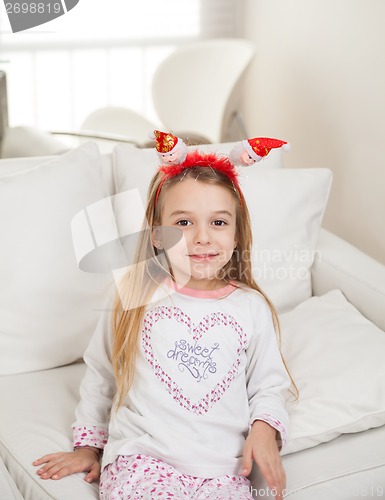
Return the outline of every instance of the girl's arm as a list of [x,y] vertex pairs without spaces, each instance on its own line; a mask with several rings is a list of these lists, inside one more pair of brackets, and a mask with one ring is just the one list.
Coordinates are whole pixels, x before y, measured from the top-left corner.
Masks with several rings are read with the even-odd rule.
[[286,485],[286,478],[279,452],[286,442],[288,433],[288,416],[285,406],[285,394],[290,385],[290,379],[287,373],[281,357],[268,305],[264,303],[258,310],[254,331],[247,350],[248,361],[246,374],[250,413],[250,431],[244,446],[242,475],[250,475],[254,459],[267,483],[277,500],[283,498],[283,491]]
[[247,476],[251,473],[253,460],[255,461],[272,493],[277,500],[281,500],[284,495],[284,491],[286,487],[286,476],[279,453],[277,445],[276,436],[277,431],[267,423],[261,420],[256,420],[253,424],[246,440],[243,455],[243,464],[242,475]]
[[267,423],[277,431],[276,435],[279,451],[286,444],[288,437],[288,429],[289,419],[285,404],[285,397],[291,384],[290,379],[283,362],[278,345],[276,333],[273,324],[270,310],[264,301],[256,313],[255,330],[252,335],[247,350],[247,359],[246,378],[250,412],[250,427],[256,419]]
[[101,316],[91,341],[84,354],[84,360],[87,366],[86,372],[80,386],[80,399],[75,412],[75,421],[73,425],[73,441],[74,447],[90,446],[103,450],[108,438],[108,425],[112,402],[116,392],[115,379],[112,367],[111,355],[112,349],[112,342],[111,319],[112,311],[106,310]]
[[111,311],[105,311],[101,316],[93,336],[84,356],[87,367],[86,372],[80,387],[80,400],[76,410],[76,420],[73,426],[73,452],[60,452],[46,455],[35,461],[32,465],[39,466],[44,465],[36,473],[43,479],[58,479],[77,472],[88,472],[85,479],[88,483],[98,479],[100,475],[100,456],[108,438],[108,421],[113,398],[115,394],[115,381],[111,363],[111,354],[112,340],[110,323]]

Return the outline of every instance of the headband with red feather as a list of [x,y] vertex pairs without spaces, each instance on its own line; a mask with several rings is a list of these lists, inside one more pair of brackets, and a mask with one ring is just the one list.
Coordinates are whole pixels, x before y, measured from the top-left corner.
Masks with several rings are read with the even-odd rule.
[[238,175],[234,166],[227,156],[221,155],[214,153],[204,153],[197,150],[195,150],[188,153],[185,160],[182,163],[170,165],[170,164],[160,166],[158,170],[164,174],[157,191],[155,202],[157,202],[164,183],[168,179],[180,174],[189,168],[196,167],[206,167],[222,173],[230,179],[236,189],[240,192],[240,187],[238,181]]
[[272,149],[281,148],[284,150],[289,150],[289,144],[285,141],[263,137],[258,137],[246,140],[236,144],[228,156],[211,153],[204,153],[197,150],[189,152],[183,140],[169,133],[161,132],[155,129],[154,134],[156,141],[156,149],[160,158],[163,163],[158,170],[164,174],[157,191],[155,202],[157,202],[163,185],[166,180],[181,173],[188,168],[197,167],[207,167],[222,173],[228,177],[237,191],[241,194],[236,166],[247,167],[267,156]]

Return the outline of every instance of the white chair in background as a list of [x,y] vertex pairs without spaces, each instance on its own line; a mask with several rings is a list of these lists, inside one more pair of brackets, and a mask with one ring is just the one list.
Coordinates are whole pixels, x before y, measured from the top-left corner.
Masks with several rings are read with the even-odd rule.
[[[247,133],[240,121],[242,117],[237,110],[237,85],[255,53],[255,48],[254,44],[244,39],[216,39],[204,41],[180,47],[163,61],[158,68],[154,76],[152,86],[152,93],[154,106],[160,120],[168,130],[188,139],[189,135],[204,137],[207,142],[218,143],[225,140],[234,140],[247,137]],[[237,119],[241,128],[238,137],[227,137],[226,133],[232,120]]]
[[134,144],[141,146],[149,141],[149,133],[157,127],[154,124],[141,115],[128,108],[120,107],[105,107],[95,111],[88,116],[80,127],[80,132],[85,134],[89,132],[93,134],[97,133],[104,134],[108,133],[116,137],[120,136],[131,141]]
[[67,138],[68,144],[75,146],[85,141],[92,140],[97,143],[101,152],[107,154],[111,152],[117,143],[123,143],[130,144],[134,147],[146,147],[150,144],[152,145],[149,135],[156,127],[154,124],[138,113],[128,108],[122,107],[105,107],[96,110],[89,115],[77,131],[51,131],[51,133],[57,136],[61,136],[61,139]]

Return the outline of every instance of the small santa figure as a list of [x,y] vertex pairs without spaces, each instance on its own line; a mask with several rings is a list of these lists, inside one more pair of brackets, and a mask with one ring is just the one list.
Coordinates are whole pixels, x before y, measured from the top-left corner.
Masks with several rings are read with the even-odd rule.
[[170,133],[164,132],[157,130],[153,131],[152,139],[155,139],[156,143],[156,150],[162,164],[172,163],[173,164],[178,164],[183,163],[186,158],[187,154],[187,147],[183,140],[177,137]]
[[288,142],[272,138],[259,137],[255,138],[244,140],[236,144],[231,151],[229,156],[230,160],[234,165],[247,167],[259,161],[266,156],[267,156],[271,149],[282,148],[285,152],[291,148]]

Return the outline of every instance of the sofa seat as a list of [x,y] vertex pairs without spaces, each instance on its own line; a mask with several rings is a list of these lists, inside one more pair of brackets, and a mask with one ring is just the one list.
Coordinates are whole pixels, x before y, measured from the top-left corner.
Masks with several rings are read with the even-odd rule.
[[327,499],[351,500],[355,498],[381,498],[385,496],[385,449],[383,445],[385,441],[385,425],[362,432],[342,435],[332,441],[299,452],[284,456],[282,460],[288,477],[287,486],[288,492],[286,496],[294,500]]
[[[64,478],[60,481],[42,480],[36,473],[37,468],[31,464],[35,459],[54,450],[71,450],[71,425],[78,398],[78,387],[84,372],[84,363],[78,363],[50,370],[0,377],[0,391],[2,395],[2,411],[0,415],[0,446],[5,465],[16,480],[24,500],[70,499],[93,500],[98,498],[97,485],[85,483],[83,473]],[[379,485],[383,484],[385,493],[385,425],[368,431],[355,434],[345,434],[330,442],[296,453],[284,456],[283,461],[288,477],[287,496],[293,500],[331,498],[330,491],[336,491],[336,498],[350,500],[357,497],[382,497],[374,491],[371,495],[371,485],[375,484],[378,492]],[[253,486],[261,497],[266,487],[259,477],[254,477]]]
[[3,462],[0,458],[0,484],[1,500],[24,500],[20,493],[15,484],[12,477],[10,475]]
[[84,372],[84,363],[80,363],[54,369],[11,376],[0,377],[0,383],[2,398],[2,410],[0,418],[1,453],[5,464],[18,485],[24,500],[70,499],[89,500],[98,498],[98,489],[96,484],[90,485],[83,481],[84,474],[77,474],[56,482],[52,480],[44,481],[36,474],[37,468],[31,464],[36,459],[55,450],[71,450],[71,425],[78,396],[78,386]]

